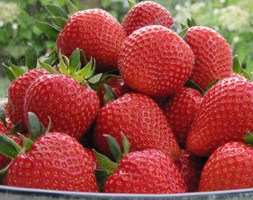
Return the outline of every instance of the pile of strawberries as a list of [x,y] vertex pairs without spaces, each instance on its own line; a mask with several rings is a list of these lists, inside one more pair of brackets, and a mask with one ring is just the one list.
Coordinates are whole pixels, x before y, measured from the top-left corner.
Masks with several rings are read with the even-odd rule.
[[11,63],[2,67],[11,81],[8,91],[8,100],[1,111],[2,121],[0,125],[0,161],[2,184],[10,186],[56,190],[88,192],[121,193],[178,193],[253,188],[253,148],[251,147],[253,126],[253,85],[246,75],[242,76],[240,72],[245,74],[233,57],[230,46],[224,37],[211,28],[195,25],[193,20],[188,20],[188,25],[182,25],[178,33],[175,27],[173,17],[167,9],[155,2],[144,1],[135,5],[129,10],[121,23],[110,14],[102,9],[91,9],[79,11],[68,0],[71,14],[59,7],[52,4],[47,6],[52,24],[37,21],[37,26],[56,39],[56,47],[46,59],[38,62],[35,49],[29,44],[26,59],[26,70]]

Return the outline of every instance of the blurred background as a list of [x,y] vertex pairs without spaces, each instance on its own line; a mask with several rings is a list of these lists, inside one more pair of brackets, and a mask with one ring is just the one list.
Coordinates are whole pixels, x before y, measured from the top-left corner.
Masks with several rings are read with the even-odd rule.
[[[228,40],[234,54],[238,54],[240,60],[244,68],[249,72],[253,71],[253,0],[194,0],[153,0],[168,9],[174,17],[176,25],[180,25],[180,23],[186,23],[186,19],[193,17],[198,25],[208,26],[215,29],[223,35]],[[48,3],[54,3],[64,8],[68,7],[66,1],[62,0],[0,0],[0,98],[7,96],[7,88],[9,83],[2,70],[2,63],[6,63],[9,59],[15,64],[19,65],[24,65],[24,57],[28,42],[34,45],[39,55],[42,56],[51,49],[55,45],[55,41],[44,34],[34,26],[34,20],[46,21],[48,14],[44,6]],[[72,0],[79,10],[98,7],[107,10],[121,22],[124,16],[129,9],[127,0]],[[141,2],[139,0],[133,2]]]

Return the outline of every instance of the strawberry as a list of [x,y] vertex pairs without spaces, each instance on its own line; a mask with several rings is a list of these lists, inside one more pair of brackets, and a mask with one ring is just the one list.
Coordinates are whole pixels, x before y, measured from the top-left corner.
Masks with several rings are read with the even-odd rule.
[[185,41],[189,44],[195,56],[195,62],[194,69],[192,75],[190,79],[203,89],[205,90],[209,85],[218,79],[221,79],[229,76],[232,71],[233,61],[232,52],[228,43],[224,37],[214,30],[210,28],[202,26],[193,26],[188,29],[185,37]]
[[186,187],[182,176],[174,162],[165,154],[161,151],[156,149],[145,149],[147,150],[137,151],[131,152],[123,157],[114,173],[108,177],[103,187],[103,191],[107,193],[137,193],[147,194],[178,193],[182,193],[186,192]]
[[217,148],[211,155],[207,161],[205,165],[201,174],[201,178],[200,182],[199,191],[205,191],[228,190],[236,189],[253,188],[253,177],[252,179],[253,169],[252,167],[253,163],[253,148],[247,144],[243,142],[237,142],[233,141],[224,144]]
[[231,78],[226,78],[220,81],[210,88],[205,95],[198,111],[196,114],[187,138],[186,147],[193,154],[201,156],[210,156],[213,151],[221,145],[230,141],[241,141],[248,131],[253,131],[253,91],[253,84],[244,78],[236,77],[229,77]]
[[125,134],[131,144],[131,151],[144,150],[144,149],[153,148],[161,150],[173,159],[177,160],[179,153],[179,146],[172,132],[165,116],[162,111],[156,103],[156,102],[149,97],[145,95],[137,93],[126,93],[126,94],[113,101],[105,104],[99,112],[95,124],[93,134],[93,142],[96,150],[104,154],[109,156],[110,152],[109,147],[105,138],[103,135],[108,134],[115,138],[122,146],[121,139],[121,133]]
[[34,188],[58,190],[75,191],[97,192],[98,190],[95,177],[92,166],[92,158],[85,148],[84,148],[72,137],[63,133],[52,132],[42,135],[35,140],[28,151],[23,152],[16,157],[15,157],[8,170],[3,183],[8,186],[12,186],[30,188]]
[[128,35],[129,35],[134,31],[145,26],[158,24],[166,27],[169,28],[173,25],[173,17],[171,14],[166,8],[159,4],[155,2],[149,1],[144,1],[135,5],[128,11],[123,20],[122,25],[127,34]]
[[182,87],[191,74],[194,63],[194,56],[192,51],[185,41],[181,38],[173,31],[165,27],[158,25],[151,25],[139,29],[133,32],[123,43],[121,52],[119,56],[119,61],[118,63],[120,72],[127,86],[139,92],[150,96],[159,98],[174,94],[177,91]]
[[182,89],[177,92],[174,96],[167,100],[167,101],[164,106],[163,110],[165,114],[172,129],[172,131],[175,135],[180,145],[183,147],[185,146],[186,139],[195,115],[202,101],[202,96],[198,90],[188,87],[183,87]]
[[117,64],[119,52],[121,48],[122,43],[126,36],[126,35],[120,23],[109,13],[101,9],[86,9],[88,10],[79,11],[73,14],[68,20],[66,24],[60,32],[57,38],[57,49],[65,55],[69,57],[76,48],[82,49],[85,54],[87,61],[92,57],[97,61],[97,71],[104,71],[117,68]]
[[26,92],[30,85],[39,77],[43,75],[49,74],[49,72],[44,69],[31,69],[33,70],[28,70],[27,72],[20,76],[12,82],[10,84],[8,88],[8,115],[10,119],[10,121],[14,124],[20,123],[22,132],[23,131],[27,131],[26,128],[24,116],[24,112],[23,108],[25,99]]
[[185,149],[181,149],[180,151],[180,155],[179,159],[176,163],[184,179],[185,183],[187,187],[187,192],[197,192],[199,184],[201,172],[203,167],[206,160],[203,158],[195,156],[190,153],[186,150]]
[[32,112],[36,114],[44,126],[48,126],[51,121],[51,131],[62,132],[66,133],[75,138],[80,139],[86,132],[89,128],[93,122],[98,111],[99,107],[99,100],[95,92],[87,87],[86,86],[82,86],[76,81],[73,78],[58,74],[51,74],[42,76],[28,88],[28,89],[24,106],[26,121],[27,123],[27,113]]
[[72,191],[98,192],[98,187],[93,169],[93,159],[89,151],[85,148],[74,138],[62,132],[51,132],[48,127],[45,132],[44,126],[40,122],[37,116],[33,113],[29,112],[28,117],[29,134],[27,137],[21,136],[24,146],[23,148],[10,138],[0,134],[0,145],[5,148],[0,148],[0,152],[13,159],[8,167],[1,173],[5,173],[3,185],[30,188]]

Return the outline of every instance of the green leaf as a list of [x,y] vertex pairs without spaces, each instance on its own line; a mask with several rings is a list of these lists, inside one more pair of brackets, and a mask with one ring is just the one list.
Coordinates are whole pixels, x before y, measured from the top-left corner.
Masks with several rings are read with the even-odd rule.
[[110,151],[113,156],[113,157],[117,163],[119,163],[123,156],[119,143],[117,142],[115,138],[114,139],[111,135],[105,134],[104,135],[106,138],[109,145]]
[[196,26],[196,21],[192,18],[188,19],[190,18],[187,18],[187,23],[188,27]]
[[76,12],[78,11],[77,7],[69,0],[67,0],[68,10],[71,15]]
[[6,65],[3,63],[2,68],[4,73],[9,80],[10,82],[11,80],[11,82],[15,80],[16,78],[14,74],[10,68]]
[[54,38],[57,38],[59,31],[56,27],[52,25],[45,22],[40,22],[42,21],[35,20],[35,24],[39,30],[40,29],[43,32],[50,36]]
[[12,127],[9,134],[12,135],[13,135],[17,134],[20,130],[20,123],[17,123],[16,125]]
[[31,146],[32,146],[33,142],[32,140],[26,137],[22,134],[18,133],[19,137],[21,137],[23,144],[25,152],[26,151],[30,150]]
[[123,134],[125,133],[121,133],[122,137],[123,149],[123,156],[127,155],[130,151],[130,147],[131,145],[129,141],[125,135]]
[[135,3],[131,0],[128,0],[129,7],[130,9],[134,7]]
[[61,73],[65,75],[69,75],[70,73],[68,68],[64,61],[61,59],[59,65],[59,69]]
[[1,105],[0,108],[0,119],[6,127],[7,124],[6,119],[6,114],[5,110]]
[[105,171],[109,176],[111,174],[117,169],[118,165],[118,164],[110,160],[109,158],[102,154],[98,152],[94,149],[93,150],[96,156],[98,162],[101,169]]
[[189,79],[190,80],[187,80],[184,86],[193,88],[197,90],[203,95],[204,95],[205,91],[206,90],[204,90],[198,85],[196,83]]
[[238,57],[238,55],[234,55],[233,60],[233,72],[240,74],[241,72],[241,65],[240,61]]
[[113,91],[109,85],[105,84],[104,83],[105,93],[103,99],[105,104],[111,101],[116,99],[115,93]]
[[44,63],[40,61],[39,62],[39,63],[41,67],[42,68],[48,71],[49,73],[54,74],[58,74],[57,71],[55,71],[51,65]]
[[47,4],[46,7],[49,12],[50,13],[54,16],[63,18],[67,20],[68,18],[68,16],[65,10],[62,8],[54,4]]
[[253,145],[253,134],[249,131],[248,131],[244,138],[244,141],[248,144]]
[[67,20],[61,17],[49,16],[48,19],[52,21],[55,25],[63,29],[66,24],[67,21],[65,21]]
[[34,113],[30,112],[28,112],[28,127],[31,140],[34,141],[42,134],[44,134],[44,128],[43,126],[40,122],[38,118]]
[[94,62],[92,58],[89,63],[83,68],[74,74],[73,77],[77,82],[81,83],[84,81],[82,80],[89,79],[95,72],[95,60],[94,58]]
[[98,83],[101,79],[103,75],[103,73],[98,73],[100,74],[97,74],[91,77],[88,81],[93,84]]
[[0,153],[1,153],[8,157],[13,158],[17,157],[20,153],[22,150],[22,149],[19,144],[18,144],[12,139],[1,133],[0,134]]
[[32,44],[28,43],[28,47],[26,53],[25,59],[26,65],[29,70],[34,69],[37,67],[37,53],[35,49]]
[[80,61],[80,50],[77,48],[71,55],[69,62],[69,68],[70,74],[73,74],[77,71],[78,67],[79,69],[81,64]]
[[9,60],[8,63],[9,66],[16,78],[20,76],[26,72],[23,68],[15,65]]
[[184,28],[186,29],[182,29],[178,34],[180,37],[184,39],[188,30],[188,28]]
[[95,174],[98,186],[100,191],[104,190],[103,189],[104,184],[106,181],[109,175],[105,170],[99,169],[95,169]]

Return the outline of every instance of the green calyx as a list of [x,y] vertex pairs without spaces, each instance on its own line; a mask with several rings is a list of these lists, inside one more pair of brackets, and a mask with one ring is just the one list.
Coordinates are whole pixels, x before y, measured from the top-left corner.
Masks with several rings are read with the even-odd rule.
[[249,131],[248,131],[246,135],[243,137],[245,138],[243,138],[245,142],[251,146],[253,146],[253,133]]
[[[73,78],[74,79],[79,83],[82,85],[88,85],[88,79],[92,77],[94,75],[95,71],[96,62],[95,59],[91,58],[92,59],[88,62],[86,61],[84,53],[77,48],[72,54],[69,58],[61,54],[61,52],[59,52],[59,58],[60,62],[59,63],[59,69],[60,73]],[[81,67],[81,61],[82,59],[85,64],[85,66],[83,67]]]
[[128,140],[124,134],[122,132],[121,137],[122,135],[123,152],[122,152],[119,144],[116,140],[116,139],[111,136],[107,134],[104,134],[105,138],[106,137],[110,150],[113,160],[113,162],[111,159],[104,155],[100,153],[95,150],[93,150],[97,158],[100,168],[95,170],[95,172],[97,180],[100,190],[104,189],[103,188],[103,186],[109,175],[110,176],[115,171],[117,170],[118,166],[119,163],[124,156],[129,153],[130,149],[130,144]]

